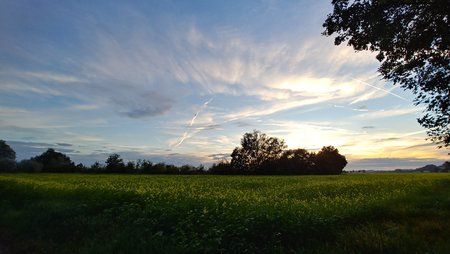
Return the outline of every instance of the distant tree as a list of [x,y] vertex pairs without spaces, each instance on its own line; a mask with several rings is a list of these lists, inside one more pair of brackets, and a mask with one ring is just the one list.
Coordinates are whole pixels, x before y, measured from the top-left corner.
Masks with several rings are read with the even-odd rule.
[[16,170],[16,164],[15,160],[16,158],[16,154],[14,150],[4,141],[0,139],[0,171],[4,171],[11,172]]
[[43,166],[42,170],[44,171],[53,172],[70,172],[74,170],[75,169],[75,165],[74,164],[69,157],[62,153],[58,152],[57,152],[53,149],[50,148],[45,152],[38,156],[32,158],[30,159],[38,162],[42,164]]
[[333,13],[329,14],[323,25],[326,30],[322,33],[327,36],[336,34],[335,44],[338,45],[345,41],[357,51],[366,50],[379,52],[376,57],[381,63],[379,71],[384,79],[389,80],[405,89],[410,90],[417,95],[414,103],[426,105],[426,114],[418,120],[421,125],[428,129],[428,136],[441,147],[448,147],[450,143],[450,10],[449,0],[333,0]]
[[99,173],[103,171],[104,171],[104,167],[97,161],[90,166],[90,171],[94,172],[95,173]]
[[193,166],[189,165],[184,165],[180,167],[179,172],[183,174],[187,174],[191,173],[195,171],[195,168]]
[[106,170],[109,172],[113,172],[120,173],[124,172],[125,168],[125,165],[122,158],[121,158],[119,154],[111,154],[107,159],[105,163],[106,165]]
[[315,167],[315,172],[321,174],[340,174],[344,168],[347,164],[347,160],[346,160],[345,156],[341,155],[338,150],[332,146],[326,146],[321,149],[314,157]]
[[82,163],[78,163],[75,167],[75,171],[78,172],[87,172],[88,170],[88,168],[84,165]]
[[156,173],[155,172],[155,168],[154,170],[153,163],[151,161],[145,160],[141,160],[137,162],[139,163],[138,164],[139,172],[146,174]]
[[16,154],[14,150],[3,140],[0,140],[0,159],[4,159],[15,160],[16,158]]
[[229,161],[225,160],[221,160],[220,162],[212,164],[210,168],[208,169],[208,173],[217,174],[229,174],[235,171],[231,165],[231,164]]
[[450,161],[447,161],[445,162],[441,165],[442,171],[446,172],[450,172]]
[[251,133],[245,133],[241,141],[241,147],[236,147],[233,151],[231,155],[231,165],[234,169],[247,171],[258,170],[263,168],[266,163],[276,160],[280,157],[282,153],[284,148],[286,147],[284,141],[277,138],[267,136],[267,135],[255,130]]
[[205,173],[206,171],[205,166],[202,164],[199,165],[199,166],[195,168],[196,173]]
[[153,173],[164,173],[166,170],[166,164],[161,162],[159,163],[158,163],[154,165],[153,165],[152,169],[153,167]]
[[176,174],[180,172],[179,168],[173,165],[167,164],[165,164],[165,171],[164,169],[163,173],[172,174]]
[[133,162],[133,161],[129,161],[126,163],[125,170],[128,173],[135,173],[136,171],[136,163]]

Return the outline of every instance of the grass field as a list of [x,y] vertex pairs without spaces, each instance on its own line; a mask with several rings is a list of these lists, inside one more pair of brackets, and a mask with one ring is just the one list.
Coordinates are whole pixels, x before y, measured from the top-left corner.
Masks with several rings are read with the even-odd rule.
[[154,175],[20,174],[0,174],[0,241],[11,253],[202,253],[206,252],[261,253],[331,253],[450,253],[450,174],[369,174],[330,176],[266,176]]

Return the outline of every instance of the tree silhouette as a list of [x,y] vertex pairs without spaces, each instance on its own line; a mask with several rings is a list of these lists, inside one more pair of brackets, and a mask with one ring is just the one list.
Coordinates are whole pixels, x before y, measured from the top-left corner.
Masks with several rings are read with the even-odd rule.
[[284,141],[273,137],[269,137],[265,134],[264,134],[259,131],[255,130],[251,133],[245,133],[241,141],[241,147],[236,147],[233,151],[231,155],[231,166],[236,169],[240,169],[245,171],[256,170],[261,169],[264,164],[278,159],[281,155],[285,146],[286,148]]
[[389,1],[383,0],[333,0],[333,13],[329,14],[323,25],[325,28],[324,35],[329,36],[336,33],[335,44],[338,45],[345,41],[357,51],[366,50],[379,52],[376,58],[382,63],[379,70],[383,78],[410,90],[416,94],[415,104],[426,104],[426,114],[418,120],[421,125],[428,129],[428,136],[441,147],[449,147],[450,141],[450,5],[448,0],[431,0],[427,1],[419,0],[402,1],[396,0]]
[[326,146],[321,149],[316,155],[315,153],[314,161],[316,172],[322,174],[338,174],[342,173],[343,168],[347,165],[347,161],[345,156],[341,155],[337,149],[332,146]]
[[14,150],[3,140],[0,140],[0,159],[16,160],[16,154]]
[[107,171],[120,173],[125,171],[125,167],[126,168],[122,158],[121,159],[119,154],[111,154],[107,159],[105,163],[106,165],[106,169]]
[[282,170],[295,171],[306,173],[312,173],[315,165],[315,154],[311,153],[304,149],[291,149],[283,152],[283,153],[280,159],[279,166]]
[[67,172],[74,171],[75,167],[74,163],[73,163],[69,157],[62,153],[58,152],[57,152],[53,149],[50,148],[45,152],[40,155],[30,159],[42,164],[43,166],[42,170],[44,171],[55,172]]

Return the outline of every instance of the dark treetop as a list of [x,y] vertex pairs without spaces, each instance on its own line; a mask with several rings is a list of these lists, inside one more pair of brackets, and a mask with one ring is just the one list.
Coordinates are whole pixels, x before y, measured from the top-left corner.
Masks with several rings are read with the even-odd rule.
[[378,52],[377,58],[381,63],[379,70],[383,78],[391,81],[405,89],[411,90],[416,95],[415,104],[422,104],[426,106],[425,113],[418,121],[423,126],[427,128],[431,140],[437,143],[439,147],[449,147],[450,141],[450,1],[443,0],[333,0],[333,12],[329,14],[324,24],[325,30],[323,34],[327,36],[335,34],[335,44],[338,45],[345,41],[357,51],[368,50]]

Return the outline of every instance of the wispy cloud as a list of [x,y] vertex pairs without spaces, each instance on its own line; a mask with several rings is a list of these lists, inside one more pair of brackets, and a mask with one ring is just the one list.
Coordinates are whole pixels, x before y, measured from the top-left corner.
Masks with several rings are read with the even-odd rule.
[[[318,1],[285,3],[273,2],[269,6],[260,2],[251,3],[253,12],[240,10],[241,5],[237,5],[230,14],[221,13],[223,8],[211,2],[211,12],[206,15],[195,8],[183,8],[183,12],[175,14],[171,10],[183,7],[173,2],[168,9],[165,2],[156,6],[131,1],[126,3],[113,3],[93,8],[82,3],[70,6],[65,2],[56,2],[25,9],[13,1],[0,11],[5,21],[1,27],[0,51],[7,57],[0,59],[0,96],[1,104],[0,135],[11,140],[22,140],[32,137],[51,143],[67,143],[85,146],[75,158],[82,159],[83,155],[97,158],[110,151],[127,152],[130,157],[147,154],[161,159],[175,148],[177,153],[186,155],[186,161],[199,157],[203,161],[210,160],[211,149],[217,154],[225,153],[237,145],[243,132],[255,128],[286,138],[291,147],[318,148],[322,145],[342,146],[345,152],[357,158],[364,156],[379,157],[383,155],[406,156],[403,148],[423,143],[424,133],[404,136],[396,130],[412,132],[421,130],[412,126],[419,109],[410,108],[404,92],[386,88],[387,84],[376,75],[378,64],[373,53],[363,52],[356,54],[351,47],[333,45],[332,39],[320,36],[325,4]],[[418,156],[439,157],[441,153],[420,148],[409,152]],[[395,120],[395,115],[409,120],[404,123]],[[170,155],[180,162],[183,155]],[[388,117],[382,124],[372,122]],[[25,15],[30,18],[17,20]],[[38,19],[45,14],[46,20]],[[377,126],[369,129],[362,126]]]
[[357,115],[355,118],[360,119],[371,119],[369,120],[384,118],[397,116],[411,114],[418,114],[421,110],[421,108],[413,107],[409,107],[405,108],[397,108],[382,110],[373,111]]

